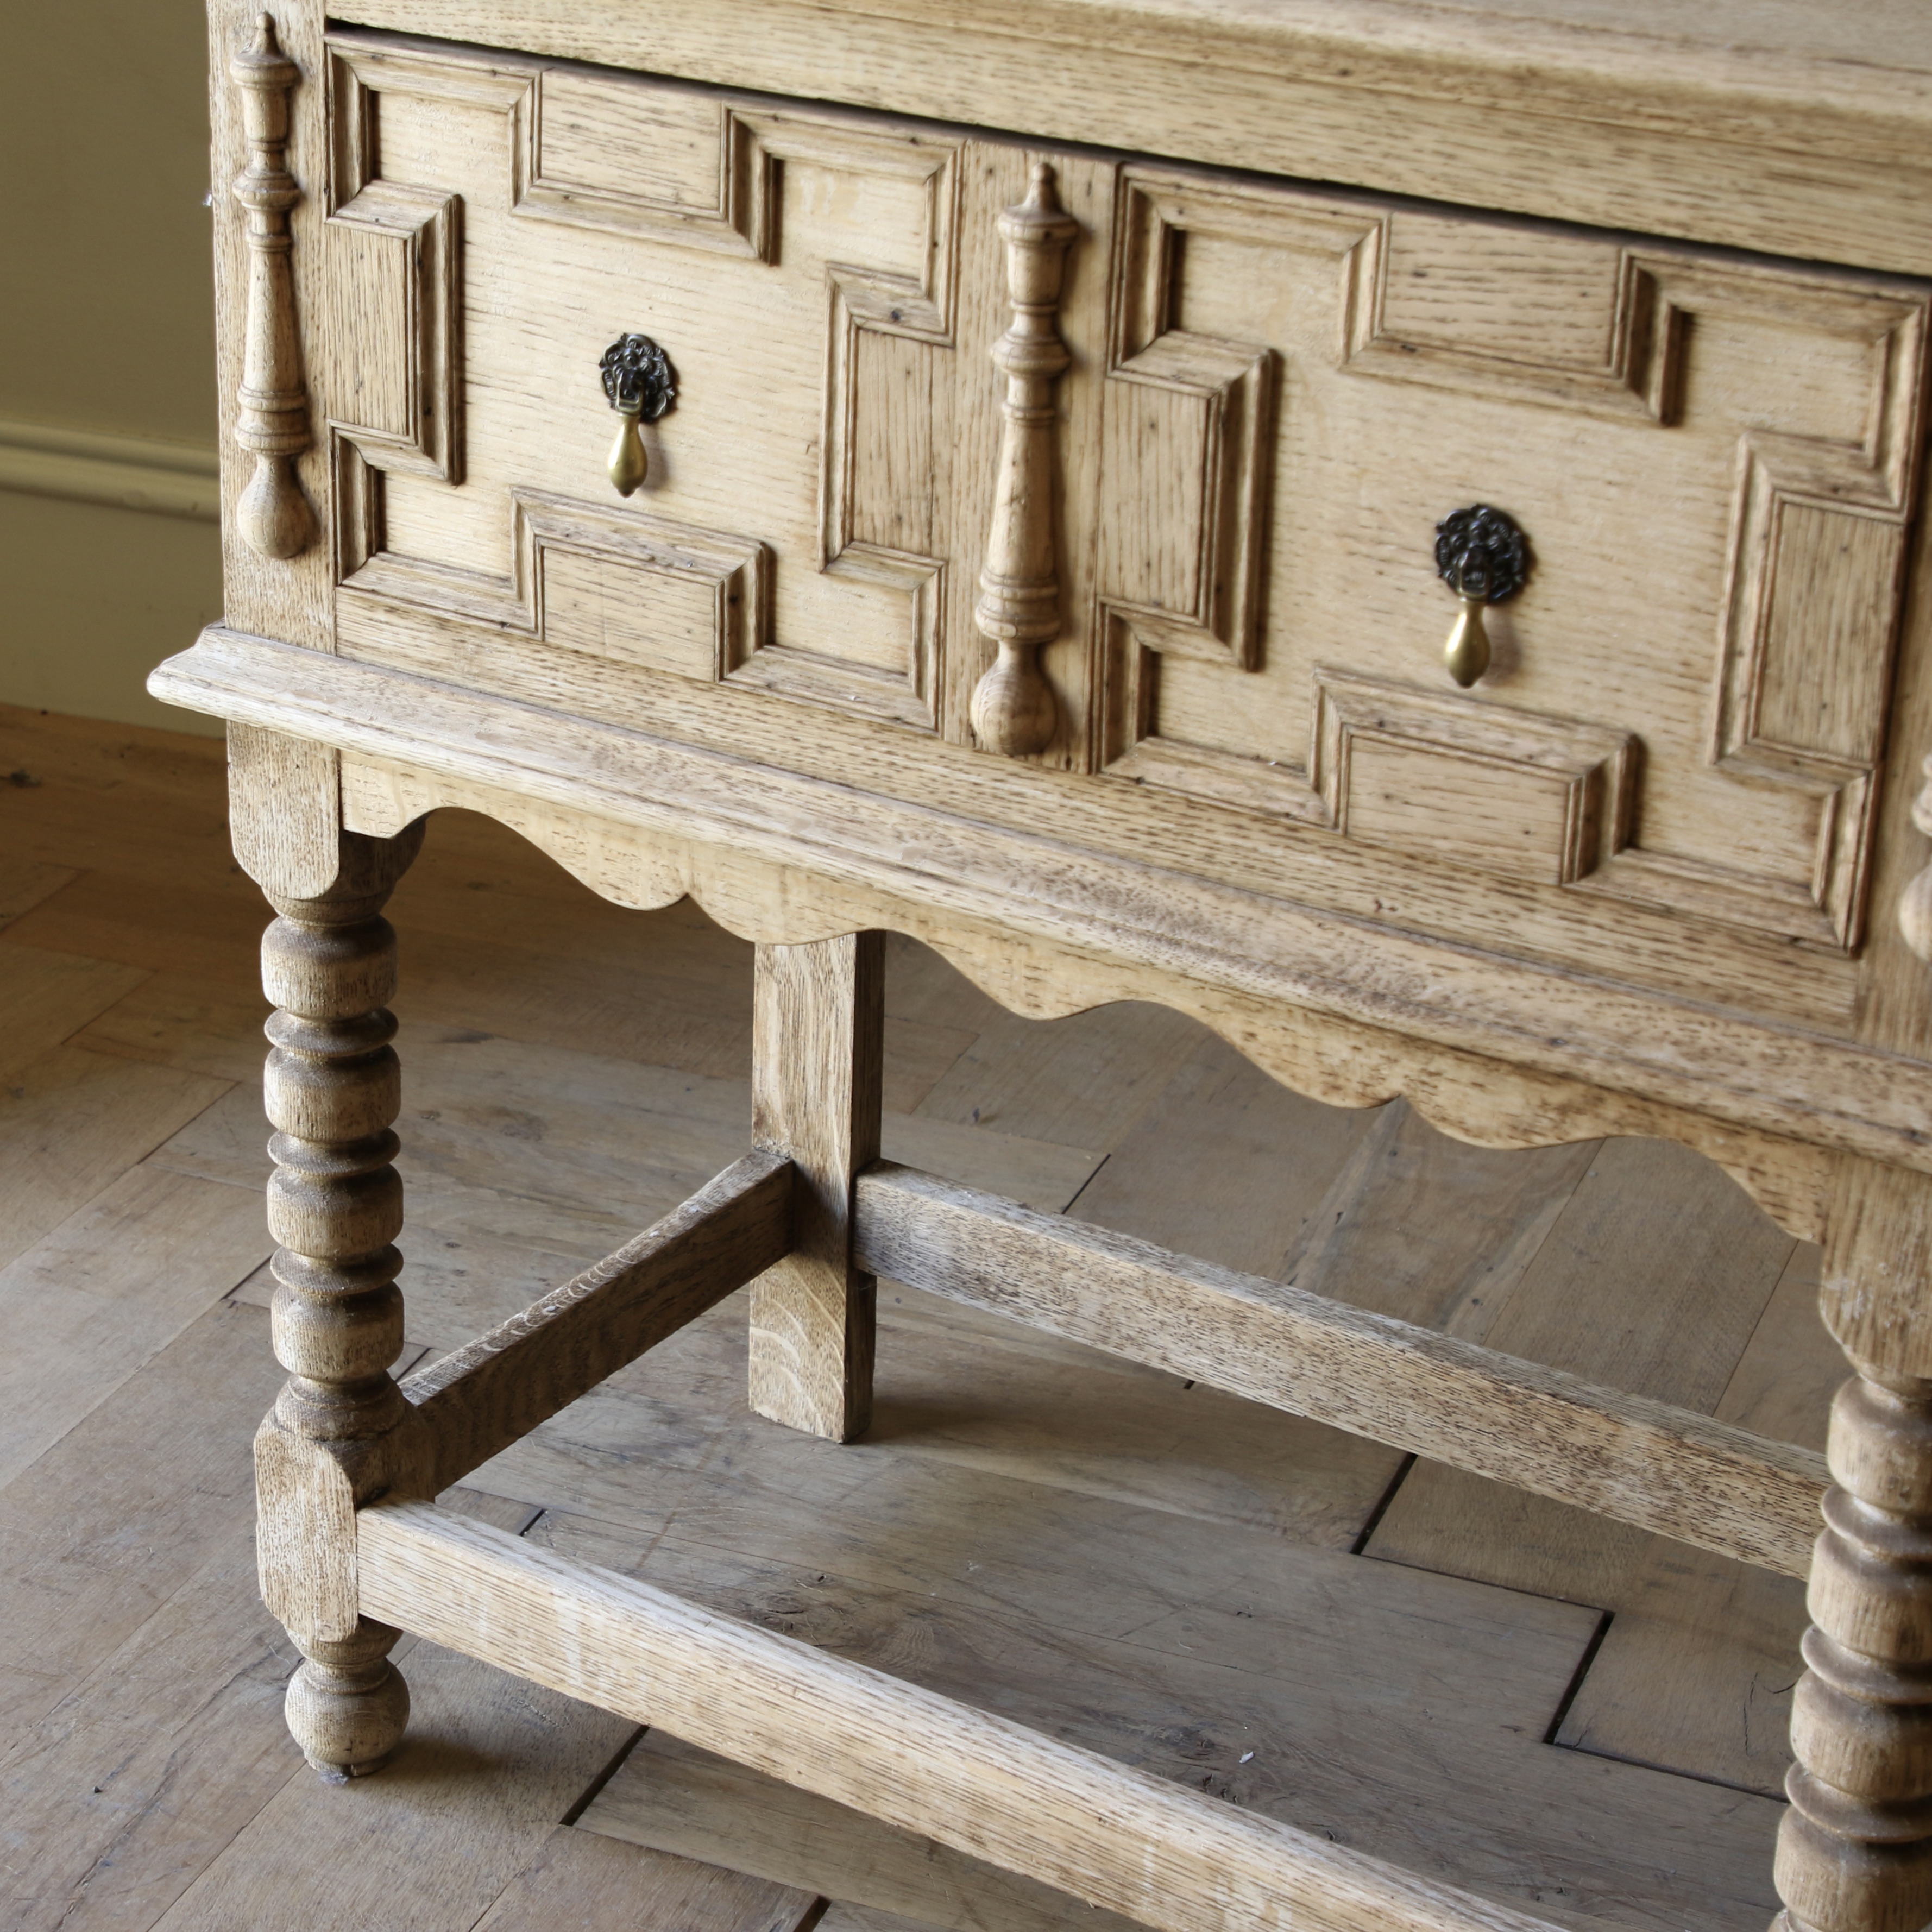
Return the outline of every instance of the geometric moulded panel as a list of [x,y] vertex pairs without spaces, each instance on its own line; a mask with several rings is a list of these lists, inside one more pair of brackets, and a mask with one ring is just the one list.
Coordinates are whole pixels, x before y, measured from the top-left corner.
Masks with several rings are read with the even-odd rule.
[[[626,661],[716,679],[932,732],[939,724],[950,512],[930,451],[949,453],[959,142],[871,128],[807,109],[770,112],[662,81],[346,30],[332,33],[334,221],[346,302],[326,386],[338,426],[338,577],[362,624],[381,599]],[[598,486],[559,473],[553,450],[520,447],[529,424],[494,415],[491,447],[470,451],[472,495],[459,502],[384,480],[384,472],[455,481],[464,429],[460,388],[439,407],[436,377],[458,376],[456,224],[464,202],[494,278],[538,262],[556,277],[560,315],[614,307],[605,274],[628,263],[664,306],[732,312],[740,302],[788,326],[770,359],[790,370],[807,347],[823,375],[823,434],[787,442],[762,418],[740,437],[760,478],[748,500],[720,493],[724,466],[690,461],[729,415],[687,340],[683,404],[705,419],[670,424],[651,515],[580,502]],[[508,316],[494,294],[471,308],[470,358],[498,396],[517,372],[506,359]],[[790,466],[800,456],[818,471],[815,524],[800,530]],[[418,167],[461,197],[380,178]],[[787,560],[784,583],[773,584],[773,548],[736,533],[749,524]],[[551,343],[532,352],[552,392],[560,358]],[[789,376],[782,415],[805,394]]]
[[1614,862],[1630,838],[1640,748],[1632,735],[1518,710],[1459,694],[1439,693],[1318,666],[1313,676],[1313,724],[1306,762],[1234,758],[1153,736],[1143,741],[1110,769],[1120,776],[1336,832],[1356,842],[1446,860],[1461,868],[1557,886],[1583,880]]
[[[1109,775],[1390,846],[1845,954],[1858,945],[1922,424],[1926,302],[1912,292],[1790,267],[1717,261],[1597,236],[1128,167],[1118,200],[1097,518],[1098,766]],[[1534,758],[1491,766],[1468,799],[1444,778],[1455,759],[1402,733],[1356,738],[1336,791],[1336,734],[1352,732],[1332,675],[1301,668],[1351,647],[1351,619],[1363,611],[1354,678],[1395,687],[1426,676],[1445,622],[1424,554],[1429,523],[1448,506],[1513,488],[1520,508],[1551,505],[1532,593],[1504,626],[1522,696],[1499,685],[1472,709],[1569,716],[1612,741],[1646,740],[1643,760],[1617,765],[1626,804],[1601,836],[1576,829],[1589,800]],[[1640,535],[1650,502],[1680,509],[1651,556]],[[1654,643],[1635,588],[1652,568],[1664,572]],[[1403,406],[1402,388],[1460,392],[1459,400]],[[1319,544],[1307,598],[1296,583],[1304,544]]]
[[1171,332],[1108,374],[1102,437],[1110,469],[1100,530],[1100,596],[1108,609],[1129,621],[1143,647],[1254,668],[1260,654],[1260,594],[1274,372],[1270,352]]
[[346,583],[385,550],[385,474],[460,485],[466,478],[462,199],[445,189],[381,177],[380,106],[385,94],[425,93],[495,110],[513,112],[526,88],[519,79],[475,64],[451,74],[435,56],[346,46],[331,38],[330,213],[324,226],[330,299],[322,382],[334,444],[335,543],[338,580]]
[[895,272],[840,262],[827,272],[824,433],[820,442],[817,569],[850,586],[853,635],[806,649],[757,631],[722,674],[736,683],[927,730],[936,729],[945,564],[933,551],[933,436],[943,434],[950,386],[958,143],[929,138],[916,141],[802,114],[767,113],[629,76],[546,68],[518,113],[521,142],[514,205],[519,217],[608,230],[648,242],[782,264],[784,169],[788,165],[903,186],[918,207],[919,269]]
[[531,94],[520,110],[514,206],[518,214],[761,260],[770,260],[769,166],[740,116],[710,95],[568,69],[547,69],[532,76]]
[[1448,859],[1461,865],[1552,885],[1568,884],[1594,871],[1628,842],[1636,758],[1636,740],[1624,734],[1442,694],[1414,690],[1322,668],[1317,670],[1318,704],[1310,773],[1328,824],[1353,838]]
[[736,680],[932,732],[940,727],[940,676],[945,614],[946,505],[939,483],[952,419],[960,147],[952,142],[904,140],[775,116],[749,122],[767,164],[797,162],[844,176],[874,177],[911,192],[918,206],[919,267],[892,271],[838,264],[827,269],[823,428],[818,448],[817,563],[820,572],[881,607],[899,641],[885,664],[783,647],[759,652]]
[[1630,852],[1604,875],[1599,888],[1750,926],[1833,950],[1853,950],[1862,937],[1874,814],[1922,426],[1924,303],[1832,284],[1688,266],[1658,257],[1651,268],[1666,302],[1690,314],[1769,321],[1853,354],[1846,436],[1803,436],[1751,428],[1738,439],[1737,485],[1719,627],[1711,762],[1741,780],[1808,803],[1813,827],[1808,879],[1760,880]]
[[[820,622],[809,649],[756,630],[722,674],[733,682],[929,731],[937,728],[946,566],[934,551],[936,501],[932,446],[950,420],[958,143],[835,124],[809,114],[767,113],[629,76],[545,68],[518,111],[515,212],[520,218],[607,230],[644,241],[784,266],[782,208],[788,166],[856,183],[860,196],[880,183],[918,231],[915,268],[884,269],[837,260],[826,274],[824,430],[819,441],[816,569],[849,588],[847,628]],[[881,238],[859,231],[862,246]]]
[[331,425],[373,468],[459,483],[462,479],[462,399],[459,322],[460,201],[436,190],[377,180],[368,184],[326,224],[333,255],[329,278],[336,341],[346,346],[335,380]]
[[[1126,662],[1130,679],[1140,651],[1169,654],[1252,669],[1259,664],[1276,358],[1268,346],[1186,328],[1174,314],[1177,251],[1184,232],[1250,234],[1254,218],[1244,198],[1124,172],[1120,179],[1112,268],[1112,322],[1103,386],[1096,634],[1132,638]],[[1307,224],[1302,244],[1316,254],[1345,259],[1361,242],[1364,224],[1318,217]],[[1117,711],[1139,709],[1136,692],[1116,689],[1107,700]],[[1120,730],[1106,729],[1114,752],[1121,748]]]
[[520,575],[526,586],[530,626],[545,643],[708,682],[724,678],[753,654],[765,621],[767,559],[764,546],[754,540],[686,526],[634,511],[615,511],[536,493],[519,492],[515,499]]
[[1372,271],[1360,279],[1348,326],[1346,365],[1352,374],[1504,399],[1540,403],[1606,417],[1669,421],[1675,411],[1684,339],[1684,316],[1665,298],[1644,259],[1612,240],[1404,210],[1384,217],[1372,245]]

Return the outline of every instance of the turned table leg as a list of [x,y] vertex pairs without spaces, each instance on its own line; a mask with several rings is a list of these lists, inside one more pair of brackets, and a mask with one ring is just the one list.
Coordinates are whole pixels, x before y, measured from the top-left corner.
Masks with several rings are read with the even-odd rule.
[[1932,1918],[1932,1378],[1914,1371],[1926,1366],[1926,1178],[1849,1163],[1828,1248],[1822,1310],[1856,1372],[1833,1402],[1827,1451],[1834,1483],[1824,1502],[1826,1527],[1814,1549],[1808,1602],[1813,1623],[1803,1642],[1806,1672],[1796,1688],[1791,1726],[1796,1763],[1786,1780],[1791,1804],[1780,1828],[1775,1874],[1788,1932],[1918,1932]]
[[857,1438],[868,1426],[871,1411],[875,1292],[873,1278],[854,1268],[850,1255],[853,1178],[878,1156],[883,1054],[884,934],[866,932],[798,945],[760,944],[756,956],[754,1016],[754,1138],[758,1146],[790,1158],[798,1170],[793,1252],[753,1285],[751,1312],[750,1403],[759,1413],[802,1430],[841,1442]]
[[270,896],[278,914],[263,939],[263,986],[273,1004],[265,1090],[276,1168],[269,1184],[274,1348],[289,1376],[256,1440],[262,1592],[305,1658],[289,1688],[286,1719],[311,1765],[337,1780],[377,1768],[399,1744],[408,1717],[408,1690],[386,1656],[400,1633],[360,1616],[356,1607],[354,1508],[394,1482],[412,1411],[389,1372],[404,1340],[395,1238],[403,1224],[401,1184],[392,1164],[400,1085],[388,1002],[394,988],[395,935],[380,910],[419,839],[380,842],[344,836],[343,872],[328,893],[307,899]]

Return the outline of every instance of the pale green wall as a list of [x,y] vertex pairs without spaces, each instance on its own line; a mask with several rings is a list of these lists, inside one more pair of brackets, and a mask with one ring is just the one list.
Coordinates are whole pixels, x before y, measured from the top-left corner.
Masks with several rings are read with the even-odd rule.
[[[215,437],[208,181],[205,20],[197,0],[31,0],[8,17],[7,107],[0,122],[0,442],[15,420],[212,446]],[[220,608],[218,542],[212,524],[62,501],[0,488],[0,701],[118,720],[218,730],[218,724],[155,704],[141,688],[151,664],[184,645]]]
[[222,607],[218,533],[214,524],[0,490],[0,702],[94,718],[219,735],[220,721],[161,705],[146,695],[143,681],[155,663],[190,644],[200,626],[219,618]]

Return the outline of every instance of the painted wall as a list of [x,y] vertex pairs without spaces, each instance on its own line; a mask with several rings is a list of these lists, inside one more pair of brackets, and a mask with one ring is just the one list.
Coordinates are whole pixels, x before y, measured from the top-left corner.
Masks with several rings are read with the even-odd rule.
[[0,702],[122,721],[218,732],[218,724],[155,704],[141,688],[147,670],[220,613],[219,548],[212,512],[215,416],[208,190],[206,26],[199,0],[40,0],[9,19],[8,109],[0,123]]

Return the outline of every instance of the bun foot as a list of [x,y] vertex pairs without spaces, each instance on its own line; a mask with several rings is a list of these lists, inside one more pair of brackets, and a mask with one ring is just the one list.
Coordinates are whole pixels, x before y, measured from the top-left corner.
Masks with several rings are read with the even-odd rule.
[[393,1756],[405,1732],[410,1708],[407,1684],[386,1657],[401,1633],[366,1621],[354,1637],[344,1642],[302,1646],[305,1660],[290,1683],[284,1709],[289,1729],[310,1765],[326,1782],[339,1784],[377,1771]]

